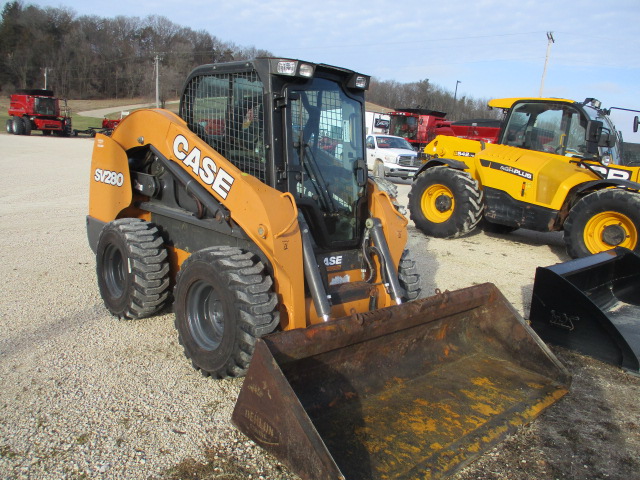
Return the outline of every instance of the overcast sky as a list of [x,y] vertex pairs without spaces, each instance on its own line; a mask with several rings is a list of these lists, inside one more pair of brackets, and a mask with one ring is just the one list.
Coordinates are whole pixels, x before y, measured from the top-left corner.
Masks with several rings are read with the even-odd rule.
[[23,0],[24,4],[69,8],[79,15],[146,17],[150,15],[161,15],[178,24],[209,32],[221,40],[268,50],[277,55],[336,65],[371,75],[381,80],[396,80],[403,83],[427,79],[453,93],[459,80],[457,97],[493,98],[517,96],[539,96],[548,43],[547,32],[554,32],[542,96],[573,98],[581,101],[588,97],[599,98],[605,107],[616,106],[640,110],[640,0],[405,0],[401,1],[289,0],[185,0],[166,2],[155,0],[110,0],[106,2],[92,2],[85,0]]

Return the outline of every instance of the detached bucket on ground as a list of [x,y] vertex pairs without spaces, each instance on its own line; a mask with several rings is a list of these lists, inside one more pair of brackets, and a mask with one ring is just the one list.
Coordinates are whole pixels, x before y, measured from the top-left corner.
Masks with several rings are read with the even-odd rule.
[[551,352],[517,313],[493,284],[484,284],[306,328],[270,335],[259,341],[231,420],[239,429],[304,479],[390,479],[443,478],[471,462],[519,426],[529,422],[568,392],[571,377]]
[[539,267],[536,272],[530,316],[531,325],[544,340],[585,354],[624,368],[635,374],[640,374],[640,257],[629,249],[620,248],[548,267]]

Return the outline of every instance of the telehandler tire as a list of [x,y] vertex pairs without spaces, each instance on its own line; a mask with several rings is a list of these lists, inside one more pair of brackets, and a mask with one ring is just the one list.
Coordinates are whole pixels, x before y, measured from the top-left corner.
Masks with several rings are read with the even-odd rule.
[[640,193],[615,189],[604,189],[589,194],[580,199],[572,208],[564,224],[564,239],[568,254],[573,258],[584,257],[620,246],[640,253]]
[[187,358],[191,359],[193,366],[207,376],[222,378],[243,376],[247,370],[254,350],[256,339],[273,331],[280,321],[277,309],[277,297],[272,288],[273,281],[260,260],[252,253],[233,247],[220,246],[207,248],[194,253],[184,262],[177,277],[174,295],[175,325],[179,334],[179,339]]
[[157,227],[150,223],[136,218],[123,218],[108,223],[101,232],[96,251],[96,265],[99,289],[107,309],[114,315],[120,318],[130,319],[147,317],[160,311],[166,305],[169,295],[169,270],[168,255]]
[[409,195],[409,207],[411,218],[418,229],[430,236],[441,238],[455,238],[470,233],[481,220],[484,206],[482,193],[476,181],[466,172],[443,166],[437,166],[424,171],[414,180]]

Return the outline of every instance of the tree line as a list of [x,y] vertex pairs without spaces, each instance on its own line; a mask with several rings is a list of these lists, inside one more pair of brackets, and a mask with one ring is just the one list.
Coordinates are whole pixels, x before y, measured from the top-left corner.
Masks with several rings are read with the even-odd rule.
[[[104,18],[97,16],[77,16],[73,10],[64,8],[40,7],[14,0],[4,5],[0,26],[0,90],[5,96],[20,88],[47,88],[54,91],[58,97],[78,99],[155,97],[155,66],[158,66],[160,100],[177,98],[187,74],[198,65],[228,61],[249,59],[258,56],[273,55],[269,51],[222,40],[203,30],[195,31],[188,27],[180,26],[161,16]],[[449,113],[448,118],[487,117],[486,101],[462,97],[454,102],[451,93],[425,80],[408,83],[374,80],[367,94],[368,101],[390,108],[405,107],[420,107]]]

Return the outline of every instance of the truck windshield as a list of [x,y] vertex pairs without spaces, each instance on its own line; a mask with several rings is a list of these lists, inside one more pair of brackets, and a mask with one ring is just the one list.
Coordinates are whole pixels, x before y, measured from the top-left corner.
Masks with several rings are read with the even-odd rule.
[[299,164],[301,172],[294,191],[301,206],[307,205],[320,210],[328,242],[349,242],[357,238],[357,203],[364,194],[364,181],[358,182],[358,169],[362,168],[364,153],[363,141],[362,104],[346,95],[338,83],[322,78],[315,78],[303,89],[296,86],[291,91],[291,137],[293,141],[293,162]]
[[573,106],[565,104],[553,104],[538,102],[530,103],[519,103],[514,106],[502,134],[502,143],[520,148],[569,156],[582,157],[587,154],[586,137],[588,118]]
[[402,149],[413,150],[413,147],[404,139],[399,137],[389,136],[377,136],[378,148],[387,148]]

